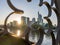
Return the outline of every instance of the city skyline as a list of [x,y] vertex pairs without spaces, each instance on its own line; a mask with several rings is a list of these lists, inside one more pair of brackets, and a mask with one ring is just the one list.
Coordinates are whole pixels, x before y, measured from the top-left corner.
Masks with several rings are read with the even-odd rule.
[[[20,23],[24,23],[24,24],[27,24],[27,21],[28,23],[32,21],[34,24],[35,22],[43,23],[42,15],[41,14],[39,14],[39,12],[38,12],[38,16],[37,19],[35,18],[34,17],[30,20],[30,18],[25,16],[21,16],[21,20],[20,20],[21,22]],[[10,21],[13,22],[16,21],[18,23],[18,21],[17,20]],[[28,22],[28,21],[30,21]],[[40,16],[41,16],[41,17]],[[9,22],[10,23],[10,22]]]
[[[47,16],[48,12],[48,11],[45,5],[44,5],[40,7],[38,6],[39,2],[39,0],[34,1],[34,0],[33,1],[29,3],[25,0],[13,0],[15,1],[11,0],[12,4],[19,9],[20,9],[24,10],[24,14],[21,15],[24,16],[31,18],[29,19],[31,20],[34,16],[37,20],[38,15],[37,17],[38,13],[39,10],[39,13],[43,16],[41,17]],[[0,6],[1,4],[0,11],[1,9],[0,13],[1,17],[0,15],[0,24],[4,24],[4,21],[6,17],[9,13],[13,12],[8,5],[6,1],[7,0],[0,0]],[[53,24],[57,24],[57,19],[54,12],[53,13],[50,19],[52,20]],[[21,16],[15,16],[20,14],[12,14],[14,15],[10,17],[8,21],[11,21],[13,18],[13,20],[19,18]],[[43,1],[48,1],[49,3],[49,5],[51,1],[49,0],[45,0]],[[46,22],[44,19],[42,20],[45,22]],[[15,4],[15,2],[16,2],[16,3]],[[5,7],[5,5],[6,5],[6,6]],[[2,8],[3,7],[5,8]],[[43,12],[43,10],[44,10],[44,11]],[[53,18],[55,19],[52,19]]]

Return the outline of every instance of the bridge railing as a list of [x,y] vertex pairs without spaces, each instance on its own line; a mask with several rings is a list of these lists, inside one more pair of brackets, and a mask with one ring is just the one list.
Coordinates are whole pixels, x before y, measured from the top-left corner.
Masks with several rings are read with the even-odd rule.
[[[51,4],[50,5],[47,1],[43,2],[43,0],[40,0],[39,6],[41,7],[43,4],[46,5],[46,6],[48,10],[48,15],[43,18],[48,22],[49,27],[48,32],[49,33],[50,33],[52,40],[52,45],[58,45],[59,44],[60,45],[60,0],[51,0]],[[10,0],[7,0],[7,5],[8,3],[9,7],[14,11],[10,13],[6,18],[4,24],[4,30],[5,28],[4,34],[8,33],[6,23],[7,25],[7,21],[10,16],[15,13],[16,14],[23,14],[25,12],[22,10],[18,9],[15,7],[14,6],[11,2]],[[49,18],[49,16],[50,18],[52,14],[52,10],[56,13],[57,21],[58,25],[57,23],[57,29],[56,27],[57,33],[57,37],[55,39],[55,36],[52,30],[52,25],[53,27],[52,22]],[[40,34],[40,36],[38,42],[37,41],[36,45],[41,45],[43,41],[44,33],[44,29],[42,28],[37,29],[39,30]],[[26,35],[25,35],[27,42],[28,40],[28,35],[29,31],[27,31]],[[26,0],[27,2],[31,2],[33,0]],[[31,29],[33,28],[27,27],[27,30]],[[55,4],[55,7],[53,7],[53,4]]]

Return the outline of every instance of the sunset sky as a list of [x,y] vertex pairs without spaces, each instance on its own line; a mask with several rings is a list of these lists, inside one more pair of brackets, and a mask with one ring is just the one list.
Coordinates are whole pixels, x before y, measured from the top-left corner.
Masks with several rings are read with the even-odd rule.
[[[39,12],[43,17],[46,16],[47,16],[48,12],[48,10],[46,6],[44,5],[40,7],[38,6],[39,2],[39,0],[31,0],[33,1],[29,3],[25,0],[11,0],[12,4],[17,8],[23,10],[24,10],[24,15],[23,13],[22,16],[25,16],[30,18],[30,21],[34,16],[37,20],[38,14],[38,10]],[[7,1],[8,0],[0,0],[0,24],[4,24],[4,19],[5,21],[6,16],[12,12],[14,11],[8,6]],[[21,16],[21,15],[22,14],[14,14],[9,18],[8,22],[14,20],[19,20]],[[49,18],[51,19],[53,24],[57,24],[57,19],[55,14],[52,10],[53,13],[51,17]],[[43,1],[48,1],[50,5],[51,1],[52,0],[45,0]],[[46,23],[46,20],[43,19],[45,23]]]

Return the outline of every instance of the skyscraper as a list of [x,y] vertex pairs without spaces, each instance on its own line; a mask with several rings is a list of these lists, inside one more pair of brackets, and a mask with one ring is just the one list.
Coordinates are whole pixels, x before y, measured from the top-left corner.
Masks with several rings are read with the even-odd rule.
[[30,19],[29,21],[29,17],[27,17],[27,21],[26,22],[28,26]]
[[21,15],[21,20],[22,24],[26,24],[26,17],[22,16]]
[[35,18],[32,18],[32,23],[35,23]]
[[17,26],[18,24],[18,22],[17,21],[13,21],[12,24],[13,26]]
[[42,25],[43,23],[42,15],[41,14],[40,15],[38,11],[38,21],[37,19],[38,23],[38,24]]

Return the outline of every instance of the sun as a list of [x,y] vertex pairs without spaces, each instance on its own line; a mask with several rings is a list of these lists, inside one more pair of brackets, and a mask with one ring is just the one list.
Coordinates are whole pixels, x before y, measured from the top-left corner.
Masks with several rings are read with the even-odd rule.
[[21,24],[21,19],[20,18],[16,18],[17,23],[20,24]]
[[21,15],[16,14],[12,14],[14,15],[10,16],[7,23],[15,21],[17,21],[18,24],[21,24]]

